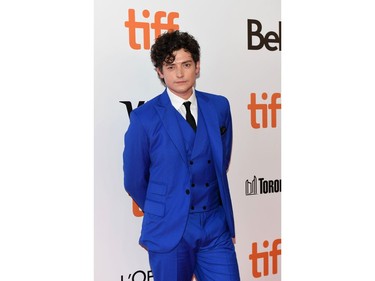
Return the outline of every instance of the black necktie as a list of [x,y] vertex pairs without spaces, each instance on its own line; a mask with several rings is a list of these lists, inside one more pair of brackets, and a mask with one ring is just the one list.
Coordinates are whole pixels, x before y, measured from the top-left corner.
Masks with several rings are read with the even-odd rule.
[[190,108],[191,102],[189,101],[183,103],[186,109],[186,119],[187,121],[193,129],[195,132],[196,130],[196,123],[194,118],[192,114],[191,113]]

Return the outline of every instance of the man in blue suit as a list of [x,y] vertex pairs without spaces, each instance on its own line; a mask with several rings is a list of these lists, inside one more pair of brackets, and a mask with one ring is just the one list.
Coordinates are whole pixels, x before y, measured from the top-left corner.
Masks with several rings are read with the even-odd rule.
[[200,48],[198,42],[187,32],[171,31],[158,37],[151,49],[151,59],[159,77],[166,88],[164,92],[131,112],[129,127],[125,135],[124,162],[124,181],[125,189],[144,213],[140,240],[140,244],[148,251],[150,264],[155,281],[191,281],[194,274],[198,281],[240,281],[234,242],[235,232],[233,211],[226,173],[230,162],[232,141],[232,123],[229,102],[225,97],[195,90],[195,83],[200,71]]

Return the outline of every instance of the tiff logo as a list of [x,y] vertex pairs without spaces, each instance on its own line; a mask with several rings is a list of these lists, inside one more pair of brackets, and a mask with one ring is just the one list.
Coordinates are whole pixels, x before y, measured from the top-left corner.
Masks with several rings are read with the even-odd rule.
[[[281,249],[278,248],[281,243],[281,239],[277,239],[272,242],[271,250],[268,248],[270,244],[268,240],[263,241],[263,246],[264,250],[259,251],[257,242],[252,243],[252,252],[249,256],[249,260],[251,261],[252,267],[252,274],[254,278],[258,278],[264,276],[268,276],[271,267],[271,272],[273,275],[278,274],[279,262],[278,257],[281,257]],[[263,267],[259,269],[259,263],[263,263]],[[271,259],[272,266],[270,266],[270,261]]]
[[271,127],[276,129],[277,125],[277,111],[281,109],[281,103],[278,103],[278,99],[280,99],[281,95],[280,93],[273,93],[271,96],[271,102],[268,101],[268,94],[264,91],[261,96],[261,99],[267,103],[260,103],[257,101],[257,97],[256,93],[250,93],[250,102],[247,107],[250,112],[250,121],[251,127],[256,129],[263,128],[267,128],[269,124],[269,116],[271,120]]
[[[132,49],[139,50],[142,48],[142,44],[137,40],[137,33],[139,36],[140,32],[143,36],[143,49],[148,50],[150,49],[151,41],[151,28],[154,32],[153,37],[155,40],[163,31],[178,30],[180,26],[173,21],[179,17],[179,12],[172,12],[168,13],[164,11],[157,11],[154,15],[153,22],[136,20],[136,11],[133,9],[128,9],[128,20],[124,22],[125,27],[129,29],[129,44]],[[144,19],[149,19],[151,14],[149,10],[146,9],[142,11],[142,15]],[[162,22],[162,18],[166,18],[166,22]]]

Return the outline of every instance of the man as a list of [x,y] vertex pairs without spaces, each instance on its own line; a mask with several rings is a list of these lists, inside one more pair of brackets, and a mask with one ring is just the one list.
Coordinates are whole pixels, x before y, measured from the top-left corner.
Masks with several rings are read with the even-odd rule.
[[164,92],[131,112],[129,127],[125,135],[124,164],[124,180],[125,188],[144,213],[140,243],[148,252],[150,264],[155,281],[191,281],[193,274],[200,281],[240,281],[235,249],[233,243],[235,235],[233,212],[226,173],[230,161],[232,141],[232,125],[229,101],[224,97],[194,90],[195,83],[200,71],[200,47],[195,38],[186,32],[172,31],[158,37],[151,49],[151,59],[159,77],[166,88]]

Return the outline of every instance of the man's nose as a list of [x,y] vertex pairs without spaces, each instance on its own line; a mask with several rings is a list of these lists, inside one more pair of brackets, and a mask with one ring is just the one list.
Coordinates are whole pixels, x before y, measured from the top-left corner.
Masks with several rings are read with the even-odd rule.
[[177,67],[176,70],[176,76],[179,77],[183,77],[184,74],[183,71],[182,67]]

